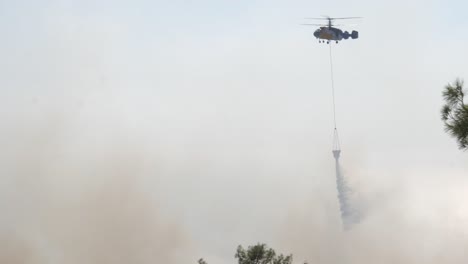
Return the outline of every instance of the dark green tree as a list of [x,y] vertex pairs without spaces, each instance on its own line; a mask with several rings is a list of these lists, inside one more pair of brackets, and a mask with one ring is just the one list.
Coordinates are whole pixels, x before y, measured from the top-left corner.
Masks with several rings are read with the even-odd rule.
[[[276,252],[273,249],[269,248],[264,244],[258,244],[254,246],[249,246],[247,250],[243,248],[243,247],[239,245],[236,252],[235,257],[238,261],[238,264],[292,264],[292,255],[285,256],[281,254],[276,256]],[[208,264],[202,259],[198,260],[198,264]]]
[[445,124],[445,129],[452,137],[456,138],[460,149],[464,150],[468,149],[468,105],[464,101],[465,92],[463,88],[463,80],[459,79],[455,79],[457,80],[452,84],[449,83],[445,88],[443,92],[443,97],[446,103],[442,108],[441,112],[443,120]]
[[246,251],[242,246],[238,246],[235,256],[238,260],[238,264],[292,264],[292,255],[285,256],[281,254],[277,256],[274,250],[266,246],[266,244],[258,244],[254,246],[249,246]]

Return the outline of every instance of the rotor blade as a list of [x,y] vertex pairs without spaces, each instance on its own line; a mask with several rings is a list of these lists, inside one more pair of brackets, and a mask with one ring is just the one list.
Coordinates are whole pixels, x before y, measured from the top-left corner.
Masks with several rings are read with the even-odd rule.
[[329,18],[333,20],[338,19],[360,19],[363,17],[342,17],[340,18]]
[[300,25],[314,26],[326,26],[328,25],[320,24],[313,24],[305,23]]
[[333,17],[317,18],[307,17],[304,19],[320,20],[334,20],[351,19],[361,19],[364,17],[341,17],[337,18]]
[[331,26],[344,26],[342,27],[351,26],[356,26],[359,24],[334,24]]

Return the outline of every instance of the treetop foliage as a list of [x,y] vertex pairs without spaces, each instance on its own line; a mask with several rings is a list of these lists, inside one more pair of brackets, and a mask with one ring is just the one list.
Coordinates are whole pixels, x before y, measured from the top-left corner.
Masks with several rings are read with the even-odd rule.
[[466,150],[468,147],[468,105],[464,101],[465,92],[463,88],[464,82],[460,79],[456,79],[454,83],[452,84],[449,83],[445,88],[443,92],[443,97],[446,102],[446,104],[442,107],[441,112],[442,119],[445,124],[445,129],[450,135],[456,139],[460,148]]
[[238,246],[235,256],[238,260],[238,264],[292,264],[292,255],[285,256],[281,254],[277,256],[273,249],[267,247],[266,244],[258,244],[254,246],[249,246],[246,251],[242,246]]
[[[236,252],[235,257],[238,261],[238,264],[292,264],[292,255],[285,256],[281,254],[277,255],[273,249],[267,247],[266,244],[258,244],[254,246],[250,246],[246,249],[239,245]],[[199,259],[197,264],[208,264],[204,259]]]

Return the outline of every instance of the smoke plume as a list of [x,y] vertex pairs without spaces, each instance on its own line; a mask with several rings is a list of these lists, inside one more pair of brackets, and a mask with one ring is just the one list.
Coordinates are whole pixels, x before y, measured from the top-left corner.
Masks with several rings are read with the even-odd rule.
[[[379,170],[369,168],[352,171],[352,175],[359,175],[362,180],[353,179],[353,190],[360,193],[358,208],[365,208],[366,216],[346,232],[341,229],[339,205],[332,205],[330,194],[314,192],[306,202],[292,210],[281,233],[279,245],[285,252],[294,252],[296,260],[311,263],[347,263],[351,264],[366,263],[398,263],[405,264],[428,263],[465,263],[468,258],[463,252],[468,243],[468,231],[464,189],[468,183],[463,171],[407,171],[388,168],[388,172],[375,173]],[[449,177],[450,181],[446,181],[443,176]]]
[[[2,213],[0,220],[0,262],[13,264],[48,263],[178,263],[188,256],[189,248],[189,241],[183,228],[159,209],[159,204],[144,186],[146,177],[158,178],[158,173],[151,164],[158,162],[130,132],[108,134],[102,133],[102,127],[95,127],[96,132],[93,137],[84,135],[86,130],[70,120],[70,115],[51,115],[42,113],[39,123],[34,122],[30,115],[22,117],[18,114],[6,127],[1,143],[9,149],[3,153],[0,182],[0,209]],[[123,139],[120,135],[128,136]]]

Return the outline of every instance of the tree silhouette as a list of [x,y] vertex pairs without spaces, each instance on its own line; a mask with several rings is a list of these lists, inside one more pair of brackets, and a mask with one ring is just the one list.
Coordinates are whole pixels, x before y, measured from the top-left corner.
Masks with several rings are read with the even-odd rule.
[[453,84],[448,84],[445,88],[443,92],[443,97],[446,103],[442,108],[441,112],[443,120],[445,124],[445,129],[452,137],[456,138],[460,149],[466,150],[468,147],[468,105],[464,103],[464,98],[465,92],[463,88],[463,80],[457,78]]
[[267,247],[266,244],[258,244],[254,246],[249,246],[246,251],[242,246],[238,246],[235,256],[238,260],[238,264],[292,264],[292,255],[284,256],[281,254],[277,256],[273,249]]
[[[281,254],[276,256],[276,252],[272,249],[267,247],[266,244],[258,244],[254,246],[249,246],[247,250],[243,248],[243,247],[239,245],[234,258],[238,259],[238,264],[292,264],[292,255],[285,256]],[[199,264],[207,264],[207,262],[200,258],[198,261]]]

